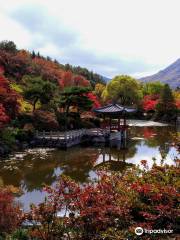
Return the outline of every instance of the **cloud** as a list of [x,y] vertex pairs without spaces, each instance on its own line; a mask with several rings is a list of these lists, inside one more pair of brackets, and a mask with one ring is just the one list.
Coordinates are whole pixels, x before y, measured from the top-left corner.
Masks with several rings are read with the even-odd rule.
[[89,50],[81,48],[70,48],[66,50],[66,56],[64,56],[63,61],[65,63],[71,63],[71,64],[83,66],[100,73],[108,77],[111,77],[118,74],[128,74],[132,75],[137,72],[145,72],[151,70],[151,71],[155,69],[157,67],[154,65],[150,65],[140,61],[136,60],[130,60],[124,59],[116,55],[112,55],[97,53],[95,53]]
[[[77,40],[77,35],[72,29],[68,29],[60,19],[55,16],[52,16],[49,12],[47,8],[43,7],[43,5],[42,4],[38,4],[34,5],[29,4],[27,5],[23,5],[16,8],[12,11],[11,12],[10,17],[16,21],[26,29],[33,35],[33,40],[34,40],[32,45],[36,48],[40,46],[45,45],[48,43],[56,45],[62,48],[66,48],[71,45],[75,44]],[[37,44],[36,42],[37,39]]]
[[76,32],[65,25],[62,19],[55,16],[50,13],[46,7],[43,7],[40,3],[37,5],[27,4],[23,4],[11,10],[8,16],[15,21],[21,26],[28,31],[31,36],[31,42],[29,45],[29,49],[34,49],[40,52],[45,55],[48,55],[57,59],[62,63],[69,63],[75,65],[79,65],[100,73],[106,76],[111,77],[119,73],[122,74],[132,74],[135,72],[139,72],[149,70],[149,66],[143,62],[137,61],[128,61],[118,56],[109,55],[101,52],[96,53],[87,48],[80,43],[80,38]]
[[180,20],[179,9],[180,4],[179,0],[166,0],[153,0],[149,1],[139,0],[134,1],[130,0],[86,0],[78,0],[74,1],[70,0],[6,0],[6,2],[0,0],[1,7],[0,14],[0,40],[7,39],[15,41],[19,48],[26,48],[30,50],[40,51],[43,55],[48,55],[59,60],[62,63],[68,63],[83,66],[109,77],[119,74],[130,74],[136,76],[143,76],[147,72],[152,72],[157,71],[179,58],[180,54],[180,46],[179,48],[180,35],[178,30],[178,24]]

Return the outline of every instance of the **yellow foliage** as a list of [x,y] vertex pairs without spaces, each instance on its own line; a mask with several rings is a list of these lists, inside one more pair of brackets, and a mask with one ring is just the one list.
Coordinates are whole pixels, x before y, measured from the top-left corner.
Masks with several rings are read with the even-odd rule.
[[11,89],[15,90],[16,92],[21,94],[22,92],[23,94],[23,90],[21,86],[21,85],[15,83],[11,83],[10,87],[11,85]]
[[18,102],[19,100],[20,107],[20,111],[23,112],[32,112],[33,108],[32,104],[31,104],[23,99],[19,99]]
[[18,195],[22,193],[22,190],[19,188],[12,185],[8,185],[10,186],[7,186],[7,188],[10,192],[14,194],[18,194]]
[[180,101],[180,91],[174,91],[173,95],[174,95],[175,100],[176,100]]
[[95,85],[95,92],[94,90],[96,97],[97,95],[100,99],[105,88],[105,85],[104,85],[100,83],[99,83]]
[[4,183],[2,177],[0,177],[0,188],[4,186]]
[[108,92],[106,87],[102,93],[101,97],[104,102],[105,102],[110,99],[109,98]]

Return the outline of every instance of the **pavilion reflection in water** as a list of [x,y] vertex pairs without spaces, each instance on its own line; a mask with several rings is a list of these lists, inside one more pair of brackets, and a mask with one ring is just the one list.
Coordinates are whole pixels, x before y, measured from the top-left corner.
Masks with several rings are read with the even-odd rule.
[[[102,148],[98,159],[94,167],[97,169],[102,168],[106,168],[107,166],[109,170],[119,171],[122,172],[128,167],[130,167],[134,165],[126,162],[126,159],[128,159],[130,155],[129,148],[119,149],[111,147],[107,147],[109,148]],[[131,151],[132,155],[133,156],[135,152],[133,150],[132,153]]]

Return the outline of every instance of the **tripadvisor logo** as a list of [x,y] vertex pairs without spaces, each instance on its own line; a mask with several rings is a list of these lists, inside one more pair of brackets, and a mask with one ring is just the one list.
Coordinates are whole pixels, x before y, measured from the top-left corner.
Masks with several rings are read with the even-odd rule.
[[142,235],[143,233],[143,228],[139,227],[135,228],[135,231],[136,235]]
[[140,228],[142,227],[139,227],[135,228],[135,234],[140,236],[141,235],[144,233],[151,234],[168,234],[173,233],[173,230],[167,229],[169,230],[163,229],[153,229],[155,230],[151,229],[153,230],[146,229]]

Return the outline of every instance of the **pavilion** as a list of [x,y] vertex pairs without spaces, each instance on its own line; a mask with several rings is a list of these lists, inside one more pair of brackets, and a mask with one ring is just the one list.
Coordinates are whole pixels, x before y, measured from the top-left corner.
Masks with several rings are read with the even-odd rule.
[[[127,123],[126,122],[127,114],[130,113],[136,112],[136,109],[134,108],[128,108],[115,103],[114,104],[110,104],[103,107],[102,107],[95,109],[94,110],[95,113],[103,118],[105,123],[103,126],[103,128],[107,128],[108,127],[110,128],[110,132],[115,131],[115,130],[119,132],[125,131],[128,127]],[[114,124],[113,121],[111,121],[115,119],[117,120]],[[105,122],[105,121],[108,117],[108,123]]]

